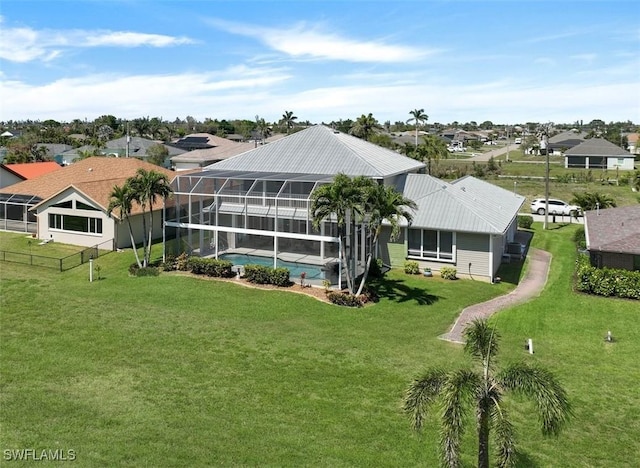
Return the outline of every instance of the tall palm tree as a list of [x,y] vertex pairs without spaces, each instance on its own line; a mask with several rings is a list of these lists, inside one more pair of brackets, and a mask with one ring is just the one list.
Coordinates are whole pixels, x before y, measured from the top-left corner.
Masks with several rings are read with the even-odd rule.
[[[172,192],[167,175],[152,170],[150,171],[140,168],[137,172],[135,177],[129,179],[128,184],[132,192],[133,198],[142,206],[143,214],[143,229],[147,236],[143,241],[143,249],[144,253],[143,262],[143,268],[150,264],[153,230],[153,206],[158,198],[165,200]],[[148,226],[147,223],[147,215],[148,217]]]
[[136,248],[136,244],[131,224],[130,217],[134,197],[131,188],[128,184],[124,184],[122,187],[115,185],[110,194],[110,201],[108,206],[107,213],[109,217],[114,210],[118,210],[118,222],[121,223],[126,220],[128,228],[129,234],[137,265],[140,269],[142,265]]
[[383,224],[385,220],[391,227],[391,240],[395,240],[400,232],[400,220],[405,219],[409,224],[413,219],[413,210],[417,209],[416,203],[412,200],[407,198],[393,186],[385,186],[362,176],[355,182],[363,191],[363,214],[368,219],[369,227],[373,234],[369,248],[365,269],[356,295],[360,295],[366,282],[373,257],[377,250],[378,243]]
[[408,119],[407,123],[413,122],[415,125],[415,146],[418,147],[418,134],[420,125],[428,120],[428,115],[424,113],[424,109],[415,109],[409,112],[412,118]]
[[361,212],[362,198],[362,191],[349,176],[341,173],[335,176],[332,182],[318,187],[312,194],[311,214],[313,226],[319,230],[323,221],[335,218],[337,225],[341,256],[341,261],[345,266],[347,285],[350,292],[354,292],[350,263],[353,254],[351,240],[347,238],[347,224],[353,224]]
[[256,128],[260,137],[261,138],[263,143],[269,136],[271,132],[271,129],[269,125],[265,120],[265,119],[260,117],[256,115]]
[[428,168],[428,174],[431,175],[431,162],[435,160],[436,164],[442,159],[448,158],[449,154],[446,143],[436,135],[428,135],[423,137],[423,143],[418,146],[418,152],[423,158],[423,162],[427,162]]
[[298,118],[297,116],[294,116],[292,111],[284,111],[286,112],[282,115],[282,119],[280,120],[280,124],[286,126],[287,132],[287,134],[289,134],[291,129],[293,128],[295,124],[295,120],[299,119]]
[[373,133],[375,128],[379,127],[378,121],[373,117],[372,112],[367,115],[362,114],[351,126],[349,132],[352,135],[365,140],[369,140],[370,137]]
[[499,335],[495,329],[489,326],[486,320],[475,320],[465,331],[466,342],[464,349],[479,365],[476,369],[448,370],[434,368],[411,383],[404,398],[404,410],[410,417],[414,429],[418,430],[422,428],[427,411],[438,398],[442,402],[441,421],[441,461],[443,466],[456,467],[460,465],[460,443],[464,430],[464,413],[473,404],[477,422],[478,444],[478,467],[489,468],[489,433],[493,430],[497,449],[497,465],[501,467],[514,465],[516,452],[514,431],[503,403],[505,391],[512,391],[531,398],[539,414],[543,435],[558,434],[571,414],[570,408],[565,391],[551,373],[541,368],[523,363],[510,365],[499,371],[495,369],[494,358],[498,350]]

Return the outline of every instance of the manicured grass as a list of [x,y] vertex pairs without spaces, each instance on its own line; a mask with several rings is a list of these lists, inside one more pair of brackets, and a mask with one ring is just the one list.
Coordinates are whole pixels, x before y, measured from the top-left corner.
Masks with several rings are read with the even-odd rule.
[[[196,466],[209,465],[332,466],[435,466],[437,429],[433,423],[422,436],[413,435],[400,409],[403,392],[410,380],[429,366],[463,366],[466,362],[460,346],[438,340],[464,306],[509,291],[511,283],[493,285],[469,280],[449,281],[391,272],[384,284],[380,303],[363,309],[345,309],[289,292],[255,290],[229,283],[165,274],[158,277],[130,278],[126,272],[132,253],[113,253],[100,259],[102,280],[89,283],[86,265],[64,273],[18,265],[0,264],[1,312],[0,448],[75,449],[80,466]],[[572,226],[534,234],[534,244],[554,253],[553,269],[547,288],[539,298],[494,317],[503,338],[502,360],[523,359],[543,364],[558,374],[570,394],[575,416],[567,430],[557,439],[542,438],[533,424],[531,406],[515,398],[507,402],[519,436],[523,466],[632,466],[640,449],[640,430],[637,357],[640,347],[637,303],[572,294],[569,281],[575,252],[569,240]],[[465,464],[476,462],[472,419],[463,445]],[[533,337],[536,354],[525,354],[522,344]],[[609,328],[618,341],[607,345],[602,339]],[[502,277],[517,277],[521,272],[515,269]]]

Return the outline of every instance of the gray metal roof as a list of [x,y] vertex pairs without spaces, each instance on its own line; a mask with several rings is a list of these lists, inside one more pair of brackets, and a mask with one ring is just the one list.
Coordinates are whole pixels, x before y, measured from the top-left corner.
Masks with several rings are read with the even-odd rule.
[[325,126],[317,125],[215,164],[215,170],[249,171],[277,173],[334,175],[341,173],[351,176],[362,175],[373,178],[383,178],[420,169],[424,164],[390,150],[349,135],[335,131]]
[[633,157],[632,154],[618,146],[602,138],[593,138],[586,140],[580,144],[573,147],[565,152],[565,156],[601,156],[624,157]]
[[588,249],[592,251],[600,251],[640,255],[640,205],[632,205],[626,207],[603,209],[596,211],[586,211],[585,216],[585,231]]
[[525,199],[524,197],[470,176],[458,180],[452,183],[448,183],[427,175],[419,174],[408,174],[403,194],[415,201],[419,205],[411,226],[415,227],[477,233],[503,234],[516,216]]

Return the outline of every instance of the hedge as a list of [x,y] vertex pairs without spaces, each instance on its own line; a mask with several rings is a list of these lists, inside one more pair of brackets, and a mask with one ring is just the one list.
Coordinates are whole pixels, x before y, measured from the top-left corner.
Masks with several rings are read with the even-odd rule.
[[519,228],[526,229],[530,229],[533,223],[533,217],[529,215],[518,215],[517,218],[517,224]]
[[286,268],[273,268],[262,265],[248,264],[244,268],[244,278],[251,283],[260,284],[270,284],[283,287],[290,286],[291,283],[290,278],[290,271]]
[[589,259],[586,255],[580,255],[576,261],[576,290],[595,295],[612,296],[629,299],[640,300],[640,271],[631,271],[619,269],[602,268],[598,268],[591,266]]
[[191,257],[187,261],[187,270],[198,275],[206,275],[212,277],[222,277],[227,278],[232,277],[235,275],[232,270],[233,263],[229,261],[210,258]]

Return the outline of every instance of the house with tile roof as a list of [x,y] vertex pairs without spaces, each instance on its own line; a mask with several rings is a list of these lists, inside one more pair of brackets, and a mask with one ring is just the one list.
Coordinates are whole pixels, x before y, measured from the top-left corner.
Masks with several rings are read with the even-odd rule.
[[640,271],[640,204],[623,207],[603,209],[594,211],[587,211],[584,216],[585,232],[586,243],[592,265],[599,268],[614,268],[635,271]]
[[[172,183],[174,207],[168,210],[165,225],[166,252],[177,254],[185,251],[191,254],[252,262],[261,259],[277,267],[284,260],[305,269],[307,281],[328,279],[333,284],[342,284],[345,269],[343,247],[339,241],[336,219],[327,219],[317,228],[313,226],[310,210],[314,189],[330,183],[339,172],[351,177],[365,176],[385,185],[392,186],[417,203],[418,207],[411,225],[404,225],[400,239],[390,241],[390,228],[383,228],[378,254],[387,265],[402,266],[405,260],[413,260],[438,271],[443,265],[456,267],[460,275],[493,282],[508,244],[514,240],[517,227],[517,214],[525,198],[470,176],[450,184],[422,173],[424,164],[393,151],[321,125],[317,125],[204,168],[201,172],[178,173]],[[365,224],[348,226],[348,249],[357,273],[362,273],[371,247],[371,231]],[[311,266],[318,266],[316,277],[310,277]]]
[[[111,191],[114,186],[121,186],[140,169],[153,170],[166,175],[171,180],[173,172],[134,158],[91,157],[56,171],[0,189],[0,229],[34,233],[37,238],[84,246],[97,246],[104,249],[131,247],[128,227],[118,217],[118,213],[107,214]],[[131,218],[135,239],[143,240],[142,208],[134,202]],[[154,213],[155,238],[162,236],[162,206],[158,206]]]
[[614,144],[602,138],[591,138],[565,151],[565,168],[575,168],[619,170],[634,170],[634,155]]
[[0,164],[0,188],[15,184],[23,180],[32,179],[51,172],[61,169],[61,166],[55,162],[49,161],[45,161],[43,162],[22,163],[8,164]]

